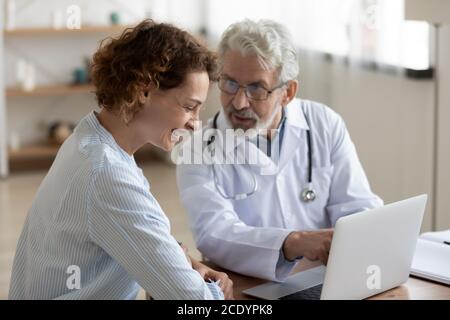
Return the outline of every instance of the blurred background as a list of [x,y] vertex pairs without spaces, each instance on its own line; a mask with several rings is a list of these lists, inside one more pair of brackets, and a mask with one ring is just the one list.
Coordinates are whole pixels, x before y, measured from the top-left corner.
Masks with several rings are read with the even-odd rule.
[[[81,118],[94,109],[98,111],[88,73],[90,59],[104,37],[119,35],[127,26],[134,25],[146,17],[161,22],[170,22],[191,32],[215,50],[221,34],[230,23],[246,18],[254,19],[269,18],[285,24],[293,35],[300,56],[299,97],[325,103],[343,116],[373,189],[387,203],[422,193],[430,196],[422,231],[450,229],[450,143],[450,0],[157,0],[38,0],[0,0],[0,273],[0,299],[7,298],[11,266],[18,237],[31,202],[59,147]],[[164,153],[149,147],[142,149],[136,157],[152,186],[152,191],[171,221],[174,236],[187,245],[194,256],[200,257],[191,236],[184,211],[179,202],[175,179],[175,168]],[[219,109],[218,88],[213,84],[201,120],[210,118]]]

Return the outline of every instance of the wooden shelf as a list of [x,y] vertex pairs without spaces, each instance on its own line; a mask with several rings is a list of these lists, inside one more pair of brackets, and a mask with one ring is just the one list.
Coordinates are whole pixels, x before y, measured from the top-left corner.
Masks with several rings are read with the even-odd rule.
[[4,30],[5,37],[26,36],[35,36],[58,35],[68,35],[102,33],[114,34],[122,32],[126,28],[131,27],[126,25],[118,25],[116,26],[86,26],[79,29],[68,29],[64,27],[60,29],[48,28],[25,28],[10,30]]
[[26,146],[22,147],[18,150],[13,151],[9,150],[8,158],[9,166],[11,172],[21,172],[39,170],[48,170],[53,162],[60,147],[59,145],[44,142],[40,144]]
[[51,158],[55,157],[61,145],[52,144],[48,143],[43,143],[41,144],[25,146],[19,149],[14,151],[10,150],[9,153],[9,161],[16,161],[36,159],[42,159]]
[[[43,142],[39,144],[25,146],[16,151],[9,150],[8,156],[9,165],[11,172],[21,172],[39,170],[48,170],[56,157],[58,151],[61,146],[50,142]],[[153,147],[148,144],[135,153],[135,158],[138,163],[144,163],[155,160],[156,158]]]
[[6,89],[6,97],[16,97],[39,96],[67,95],[74,94],[78,94],[83,93],[94,92],[95,88],[93,85],[87,84],[85,85],[57,85],[37,87],[31,91],[25,91],[21,89],[17,88],[10,88]]

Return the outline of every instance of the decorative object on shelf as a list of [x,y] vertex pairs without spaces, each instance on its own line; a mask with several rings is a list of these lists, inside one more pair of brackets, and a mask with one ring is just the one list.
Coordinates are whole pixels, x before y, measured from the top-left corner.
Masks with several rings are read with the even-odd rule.
[[20,137],[18,133],[14,131],[13,131],[9,133],[9,147],[11,151],[17,151],[19,150],[21,146],[21,142]]
[[197,33],[197,38],[203,45],[208,46],[208,39],[209,35],[208,28],[205,26],[201,26],[203,27],[200,27]]
[[74,70],[73,73],[73,81],[72,83],[77,85],[86,84],[90,83],[90,72],[91,62],[90,57],[86,56],[83,59],[83,67],[79,67]]
[[35,89],[35,78],[36,78],[34,65],[32,63],[22,59],[17,60],[16,70],[16,74],[18,86],[23,90],[26,91],[31,91]]
[[63,12],[61,9],[56,9],[52,11],[52,25],[53,29],[62,29],[64,25]]
[[35,68],[33,64],[32,63],[28,63],[27,65],[24,82],[23,83],[23,90],[29,92],[29,91],[33,91],[35,88],[35,77],[36,79],[35,72]]
[[6,6],[5,10],[6,14],[6,29],[9,30],[14,30],[15,28],[15,21],[16,9],[16,5],[15,0],[7,0],[6,2]]
[[23,59],[21,59],[19,58],[16,63],[16,81],[20,86],[21,88],[21,83],[22,83],[26,73],[26,68],[27,62]]
[[73,84],[79,85],[88,83],[88,74],[85,68],[83,67],[79,67],[81,68],[76,68],[73,72]]
[[67,121],[55,121],[49,125],[48,131],[49,135],[48,135],[51,142],[55,144],[61,145],[72,133],[75,127],[75,125]]
[[110,21],[112,25],[119,25],[120,23],[120,16],[118,12],[112,12],[110,15]]
[[91,83],[91,69],[92,61],[90,56],[85,56],[83,60],[84,61],[84,65],[87,75],[87,83]]

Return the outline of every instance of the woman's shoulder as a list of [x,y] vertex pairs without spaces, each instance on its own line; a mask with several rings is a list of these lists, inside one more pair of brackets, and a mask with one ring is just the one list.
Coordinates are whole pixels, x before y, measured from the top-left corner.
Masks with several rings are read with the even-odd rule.
[[75,138],[78,151],[87,161],[88,164],[95,166],[119,166],[130,161],[129,157],[124,155],[123,151],[118,149],[112,137],[103,135],[96,130],[96,128],[90,125],[89,121],[81,121],[75,130]]
[[65,160],[72,161],[69,158],[78,162],[78,166],[84,167],[83,171],[88,173],[91,179],[98,175],[111,175],[111,177],[117,176],[119,172],[129,176],[130,178],[140,176],[133,158],[124,152],[115,142],[113,137],[102,128],[99,125],[93,113],[91,113],[81,120],[75,130],[74,135],[66,153],[69,155]]
[[69,146],[68,150],[62,153],[58,162],[60,164],[58,167],[66,168],[73,167],[72,171],[77,179],[82,179],[85,183],[92,184],[96,179],[111,184],[116,180],[126,176],[131,182],[138,181],[139,177],[135,165],[128,160],[118,151],[108,144],[100,141],[92,141],[89,143],[81,143],[78,141],[75,148]]
[[95,166],[119,166],[124,165],[124,161],[120,154],[114,148],[107,144],[102,142],[94,143],[82,146],[82,151],[89,160],[90,163]]

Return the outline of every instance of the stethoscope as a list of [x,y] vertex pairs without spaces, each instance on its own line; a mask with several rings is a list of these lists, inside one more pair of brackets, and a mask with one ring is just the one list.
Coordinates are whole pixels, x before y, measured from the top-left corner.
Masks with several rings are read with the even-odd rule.
[[[311,132],[310,134],[311,127],[308,118],[304,112],[305,118],[309,128],[306,132],[307,137],[308,157],[308,180],[307,186],[303,189],[301,193],[300,198],[304,203],[313,202],[316,198],[316,193],[312,185],[312,153]],[[249,192],[239,193],[234,195],[230,195],[225,192],[220,185],[218,181],[217,174],[214,161],[212,164],[212,168],[214,179],[214,183],[217,190],[222,197],[226,199],[237,200],[242,200],[248,198],[256,192],[258,188],[257,180],[255,175],[252,171],[252,178],[253,184],[252,188]],[[221,112],[217,112],[213,119],[213,123],[212,127],[215,131],[218,129],[217,122],[218,117]],[[215,139],[215,135],[211,135],[207,143],[207,147],[209,147]],[[214,156],[214,149],[210,148],[212,159]]]

